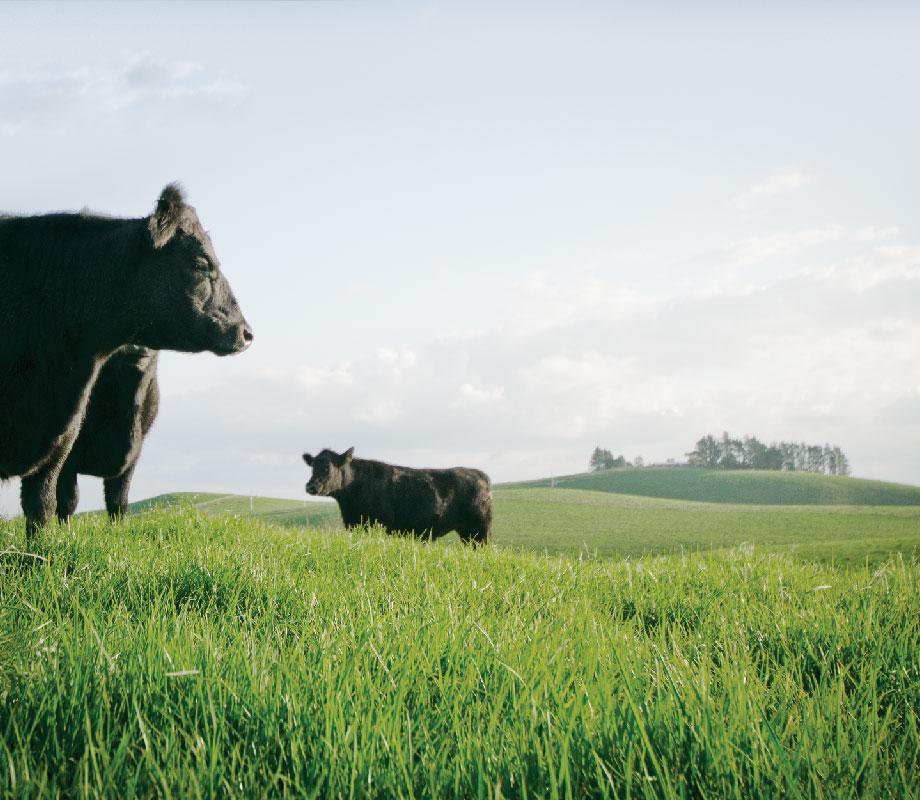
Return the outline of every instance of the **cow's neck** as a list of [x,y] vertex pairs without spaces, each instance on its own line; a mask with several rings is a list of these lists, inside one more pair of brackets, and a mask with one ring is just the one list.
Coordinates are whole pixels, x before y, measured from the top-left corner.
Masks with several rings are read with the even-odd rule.
[[343,500],[347,501],[357,495],[357,482],[353,480],[351,483],[333,493],[329,494],[337,501],[341,501]]
[[330,493],[329,496],[339,502],[344,500],[347,501],[352,495],[352,484]]

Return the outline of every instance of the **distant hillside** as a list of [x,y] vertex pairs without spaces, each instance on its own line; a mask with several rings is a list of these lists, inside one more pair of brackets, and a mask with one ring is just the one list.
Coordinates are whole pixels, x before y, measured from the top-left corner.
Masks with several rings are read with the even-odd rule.
[[200,510],[216,514],[225,513],[254,516],[269,522],[289,527],[305,526],[315,528],[341,527],[341,519],[337,506],[334,502],[310,500],[294,500],[226,494],[178,492],[156,496],[130,505],[131,510],[137,512],[189,503]]
[[[735,505],[727,503],[701,503],[567,488],[495,487],[494,540],[499,546],[540,552],[622,557],[728,548],[744,544],[786,553],[803,560],[827,561],[854,566],[882,562],[897,552],[913,558],[920,547],[920,508],[865,508],[848,507]],[[335,503],[253,497],[251,510],[249,496],[196,493],[174,493],[153,498],[133,505],[136,512],[188,503],[203,512],[254,517],[286,527],[305,527],[332,530],[341,528],[341,519]],[[442,545],[459,541],[454,533],[439,541]]]
[[[847,477],[833,477],[801,472],[792,472],[687,468],[650,467],[646,468],[621,468],[559,477],[555,479],[556,487],[715,503],[774,505],[920,505],[920,487]],[[507,488],[550,487],[550,478],[507,485]]]

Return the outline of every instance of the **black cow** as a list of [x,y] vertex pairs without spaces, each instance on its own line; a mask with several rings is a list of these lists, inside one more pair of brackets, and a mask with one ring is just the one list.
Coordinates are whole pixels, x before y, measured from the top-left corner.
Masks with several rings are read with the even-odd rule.
[[149,217],[125,219],[78,213],[0,218],[0,479],[22,475],[21,499],[29,538],[55,514],[58,475],[78,434],[80,422],[100,368],[114,352],[125,345],[229,355],[246,349],[253,337],[219,265],[211,241],[177,185],[169,185],[161,193],[154,213]]
[[127,512],[130,484],[144,440],[156,417],[159,403],[159,390],[156,371],[158,351],[128,344],[112,355],[102,368],[94,385],[79,434],[61,470],[57,487],[57,517],[65,523],[75,512],[79,500],[77,474],[90,475],[103,478],[106,508],[113,521]]
[[471,468],[419,469],[391,465],[377,461],[353,458],[353,447],[340,454],[324,448],[316,457],[304,452],[303,459],[312,469],[312,476],[306,487],[307,494],[329,496],[337,500],[346,528],[365,523],[380,524],[389,532],[403,532],[426,538],[437,538],[453,530],[457,531],[463,541],[474,544],[485,544],[490,540],[492,512],[490,480],[485,473]]

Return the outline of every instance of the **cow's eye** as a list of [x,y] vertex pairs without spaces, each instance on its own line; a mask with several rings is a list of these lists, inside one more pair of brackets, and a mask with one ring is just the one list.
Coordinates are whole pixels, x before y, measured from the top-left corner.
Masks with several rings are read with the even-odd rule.
[[211,272],[211,265],[209,261],[206,257],[200,256],[196,258],[195,265],[196,269],[203,272]]

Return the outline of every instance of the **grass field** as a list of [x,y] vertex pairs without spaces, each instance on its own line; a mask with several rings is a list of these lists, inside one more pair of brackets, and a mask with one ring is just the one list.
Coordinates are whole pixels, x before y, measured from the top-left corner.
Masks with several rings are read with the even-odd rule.
[[798,560],[827,562],[839,565],[858,566],[883,562],[896,553],[920,557],[920,507],[735,506],[660,500],[570,489],[506,489],[495,491],[495,537],[498,544],[553,553],[580,553],[586,556],[627,557],[721,549],[745,545],[793,556]]
[[[494,548],[439,547],[370,532],[347,534],[283,528],[246,517],[211,516],[187,506],[137,516],[116,526],[92,514],[43,534],[38,559],[6,552],[0,562],[0,794],[10,797],[99,796],[120,797],[719,797],[915,797],[920,780],[920,623],[919,566],[902,558],[872,569],[836,569],[745,548],[631,560],[583,560]],[[21,522],[0,522],[0,550],[22,543]]]
[[339,528],[343,525],[335,502],[308,500],[298,501],[294,500],[230,494],[178,492],[153,497],[131,504],[131,513],[142,513],[152,510],[188,505],[211,514],[226,514],[255,516],[263,521],[285,526],[306,527],[321,529]]
[[848,477],[833,477],[802,472],[739,470],[733,471],[690,468],[649,467],[640,469],[621,468],[508,485],[519,487],[549,487],[552,481],[559,487],[702,502],[767,505],[920,505],[920,487]]
[[[594,557],[629,557],[712,550],[746,545],[808,561],[822,561],[843,566],[860,566],[881,563],[899,552],[907,557],[920,556],[920,506],[895,507],[813,506],[787,507],[691,503],[584,490],[535,488],[513,489],[495,488],[494,540],[500,546],[547,553]],[[288,526],[335,528],[342,524],[335,504],[255,497],[252,514],[263,520]],[[191,503],[201,511],[250,515],[249,497],[190,493],[164,496],[137,504],[137,510],[179,503]],[[447,544],[460,542],[454,533],[440,541]]]

